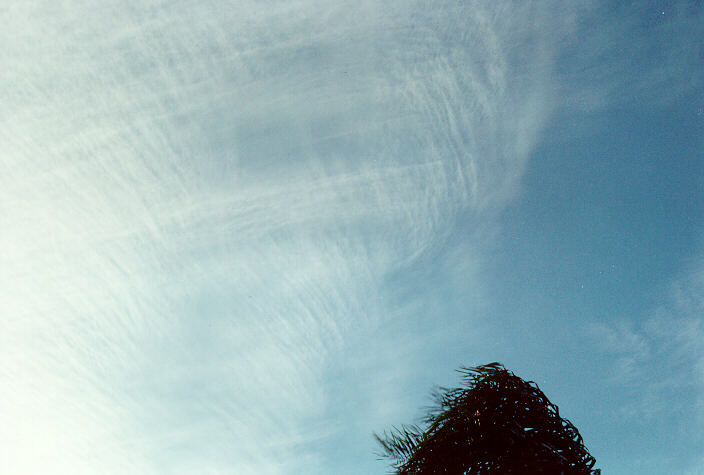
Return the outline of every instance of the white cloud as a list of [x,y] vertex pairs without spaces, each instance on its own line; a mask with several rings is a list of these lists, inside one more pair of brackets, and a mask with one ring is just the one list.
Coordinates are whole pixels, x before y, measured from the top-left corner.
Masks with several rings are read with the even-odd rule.
[[[664,303],[640,322],[622,320],[615,323],[602,323],[592,326],[592,337],[602,350],[612,357],[611,383],[623,387],[639,387],[638,397],[622,408],[622,412],[626,417],[653,418],[673,416],[682,424],[704,424],[704,350],[704,323],[702,316],[704,305],[704,266],[692,267],[687,275],[673,283]],[[682,410],[692,414],[686,420],[682,420]]]
[[555,22],[540,8],[504,3],[470,7],[455,3],[360,2],[354,8],[318,1],[222,4],[217,2],[80,2],[14,2],[2,12],[0,167],[0,342],[1,368],[0,439],[10,473],[297,472],[320,463],[320,455],[305,449],[307,442],[328,435],[317,426],[305,425],[329,403],[321,377],[327,358],[340,349],[348,334],[372,328],[380,318],[378,288],[385,276],[443,238],[459,209],[487,210],[499,207],[513,196],[527,158],[554,103],[551,76],[555,39],[566,33],[568,22]]

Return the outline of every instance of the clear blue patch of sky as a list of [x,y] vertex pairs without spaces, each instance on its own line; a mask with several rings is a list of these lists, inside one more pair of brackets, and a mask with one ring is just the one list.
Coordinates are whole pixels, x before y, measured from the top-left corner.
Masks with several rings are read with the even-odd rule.
[[704,213],[704,161],[701,156],[702,144],[702,122],[692,107],[675,105],[667,110],[618,110],[583,118],[593,124],[589,135],[562,140],[559,122],[544,134],[552,139],[543,143],[535,152],[525,175],[523,192],[503,213],[501,238],[489,265],[495,269],[496,293],[510,294],[518,309],[535,298],[570,300],[595,316],[639,313],[656,304],[661,290],[690,261],[700,242]]
[[[584,323],[629,320],[636,326],[666,300],[668,286],[682,274],[700,248],[704,216],[704,161],[702,157],[704,120],[698,112],[696,97],[684,97],[666,107],[627,107],[567,118],[559,116],[544,134],[545,141],[535,150],[524,177],[522,192],[501,216],[501,229],[489,260],[483,264],[491,276],[488,280],[495,303],[496,337],[514,349],[508,355],[519,367],[545,378],[540,384],[555,391],[547,394],[569,411],[602,459],[613,470],[643,470],[647,464],[652,473],[666,473],[674,468],[674,459],[683,471],[696,451],[696,441],[687,435],[682,418],[674,418],[655,428],[650,420],[641,427],[621,427],[609,417],[623,404],[637,398],[638,387],[618,394],[601,379],[610,372],[612,361],[592,349],[589,335],[579,335]],[[582,121],[578,135],[569,127],[576,121]],[[693,394],[681,394],[680,401],[691,401]]]

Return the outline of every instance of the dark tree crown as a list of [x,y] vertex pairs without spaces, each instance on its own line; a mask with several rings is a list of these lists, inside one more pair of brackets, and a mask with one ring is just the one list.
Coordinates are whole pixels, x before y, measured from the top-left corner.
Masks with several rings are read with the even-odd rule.
[[481,366],[460,368],[463,384],[460,388],[439,388],[433,394],[435,402],[423,421],[424,429],[414,425],[395,428],[381,435],[373,434],[382,447],[382,456],[393,459],[395,472],[399,474],[435,473],[456,474],[497,473],[600,474],[599,469],[593,469],[596,460],[589,454],[577,429],[571,422],[561,417],[557,406],[551,403],[535,383],[521,379],[497,362]]

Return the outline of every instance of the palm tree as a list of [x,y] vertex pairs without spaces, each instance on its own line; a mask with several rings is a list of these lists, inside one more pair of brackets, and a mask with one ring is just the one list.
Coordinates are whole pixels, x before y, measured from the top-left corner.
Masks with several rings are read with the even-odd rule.
[[534,382],[526,382],[496,362],[487,365],[460,368],[464,385],[454,389],[440,388],[434,392],[435,405],[430,408],[424,420],[425,429],[414,425],[395,428],[381,435],[373,434],[382,447],[382,456],[392,459],[395,474],[435,473],[456,474],[499,473],[600,474],[600,470],[594,468],[595,460],[588,452],[578,431],[572,423],[561,417],[557,406],[551,403]]

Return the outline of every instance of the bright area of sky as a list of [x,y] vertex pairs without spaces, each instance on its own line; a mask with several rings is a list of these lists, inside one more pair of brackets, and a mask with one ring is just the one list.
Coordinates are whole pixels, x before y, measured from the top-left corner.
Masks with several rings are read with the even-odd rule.
[[524,378],[534,380],[577,426],[604,473],[704,473],[704,6],[698,2],[601,2],[329,1],[15,1],[0,6],[0,472],[11,474],[385,473],[371,433],[418,418],[434,384],[455,385],[457,366],[499,361]]

